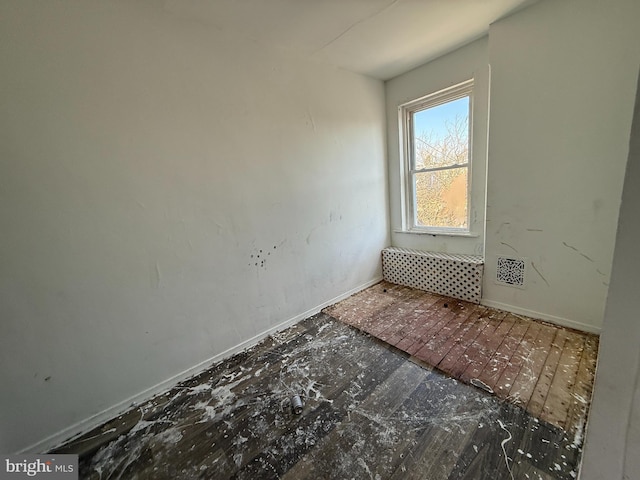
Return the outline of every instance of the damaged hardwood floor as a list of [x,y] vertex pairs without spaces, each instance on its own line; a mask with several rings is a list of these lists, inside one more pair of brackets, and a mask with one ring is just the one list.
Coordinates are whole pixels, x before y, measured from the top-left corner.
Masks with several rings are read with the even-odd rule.
[[535,416],[564,429],[573,435],[581,435],[586,423],[597,359],[598,339],[596,335],[576,331],[463,301],[386,282],[382,282],[327,308],[324,312],[378,338],[464,382],[477,386],[522,407]]
[[[80,478],[95,479],[380,479],[576,479],[581,452],[581,438],[533,416],[525,410],[432,369],[403,352],[324,314],[318,314],[231,358],[55,450],[55,452],[80,454]],[[306,403],[299,416],[291,412],[290,397],[299,393]]]

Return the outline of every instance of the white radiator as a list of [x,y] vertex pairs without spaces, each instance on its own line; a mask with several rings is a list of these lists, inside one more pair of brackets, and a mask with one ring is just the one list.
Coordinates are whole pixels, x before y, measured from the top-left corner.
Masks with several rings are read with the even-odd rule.
[[475,303],[480,303],[484,261],[482,256],[449,254],[423,251],[393,247],[389,247],[382,250],[383,278],[387,281],[396,284],[415,288]]

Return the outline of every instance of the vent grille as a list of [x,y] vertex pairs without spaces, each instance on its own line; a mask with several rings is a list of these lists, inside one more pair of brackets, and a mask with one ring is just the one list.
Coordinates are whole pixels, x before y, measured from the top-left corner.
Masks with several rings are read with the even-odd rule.
[[502,285],[511,286],[521,288],[525,287],[526,260],[522,258],[512,258],[499,256],[497,259],[496,282]]
[[435,293],[475,303],[479,303],[481,299],[481,288],[484,263],[482,257],[469,255],[460,255],[429,252],[393,247],[382,250],[383,268],[383,278],[389,282]]

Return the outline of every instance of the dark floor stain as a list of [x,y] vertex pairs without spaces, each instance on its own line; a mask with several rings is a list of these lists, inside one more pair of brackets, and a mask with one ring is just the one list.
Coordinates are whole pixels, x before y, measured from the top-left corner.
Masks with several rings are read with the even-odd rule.
[[[522,409],[416,363],[405,354],[324,314],[318,314],[215,366],[192,379],[55,450],[59,453],[80,453],[80,478],[93,479],[374,479],[575,479],[582,446],[571,441],[561,429],[536,419]],[[291,396],[300,394],[305,405],[300,416],[291,411]]]

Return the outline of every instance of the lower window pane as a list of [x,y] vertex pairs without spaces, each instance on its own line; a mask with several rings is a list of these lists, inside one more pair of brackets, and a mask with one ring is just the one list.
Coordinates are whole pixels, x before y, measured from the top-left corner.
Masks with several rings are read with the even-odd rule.
[[415,225],[421,227],[468,228],[467,200],[468,184],[468,166],[454,169],[419,173],[414,174],[415,190]]

